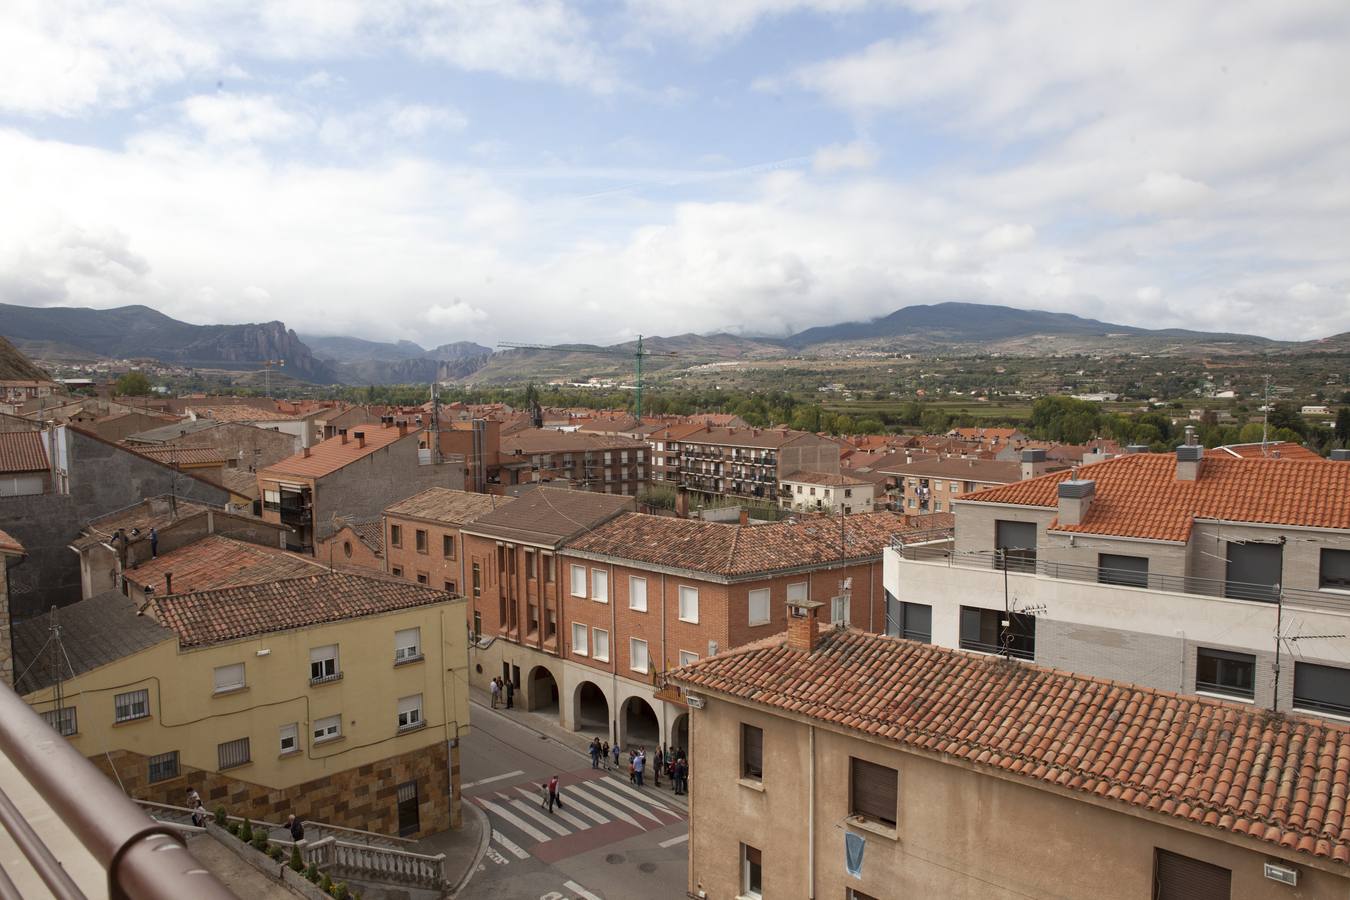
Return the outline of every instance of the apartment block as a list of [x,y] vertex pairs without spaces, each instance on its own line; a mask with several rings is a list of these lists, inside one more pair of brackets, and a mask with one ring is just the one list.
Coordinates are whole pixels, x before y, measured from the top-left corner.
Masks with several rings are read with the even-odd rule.
[[944,458],[914,458],[905,454],[896,454],[891,460],[878,463],[872,468],[891,479],[891,493],[894,500],[904,511],[912,513],[952,512],[955,499],[963,495],[1008,484],[1048,471],[1050,467],[1043,450],[1023,452],[1028,462],[1004,462],[987,459],[950,457]]
[[1238,703],[1192,697],[850,630],[820,631],[815,604],[796,604],[787,635],[695,663],[671,675],[689,700],[697,740],[692,744],[688,892],[691,897],[945,898],[1101,898],[1105,900],[1257,900],[1343,897],[1350,888],[1350,838],[1340,824],[1350,776],[1331,762],[1350,757],[1350,733],[1338,724],[1281,721]]
[[572,488],[603,493],[635,495],[645,486],[648,478],[648,446],[643,440],[609,435],[530,428],[502,436],[500,440],[499,472],[495,482],[505,486],[561,481]]
[[461,529],[486,514],[514,502],[514,498],[434,487],[392,505],[385,510],[382,525],[385,570],[394,576],[454,593],[460,593],[468,576]]
[[779,499],[779,486],[787,475],[803,471],[838,475],[840,468],[840,446],[834,441],[809,433],[785,429],[727,428],[710,427],[675,439],[657,439],[665,445],[665,480],[697,494],[762,500],[776,505]]
[[811,472],[797,472],[784,477],[780,487],[779,501],[783,508],[801,512],[812,512],[833,515],[844,515],[873,512],[875,483],[849,474],[831,474]]

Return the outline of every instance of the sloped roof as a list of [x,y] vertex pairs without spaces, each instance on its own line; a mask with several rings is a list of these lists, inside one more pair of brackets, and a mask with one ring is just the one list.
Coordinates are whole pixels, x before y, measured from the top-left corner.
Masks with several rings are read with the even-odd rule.
[[547,487],[538,487],[525,492],[511,503],[481,515],[464,529],[469,532],[507,539],[555,544],[584,531],[594,528],[617,515],[636,509],[633,497]]
[[203,418],[195,420],[180,420],[158,427],[135,433],[126,437],[125,441],[135,443],[162,443],[186,435],[217,427],[223,423],[219,420]]
[[48,469],[48,461],[41,431],[12,431],[0,433],[0,472],[13,473],[44,471]]
[[376,520],[350,523],[350,527],[357,537],[377,555],[382,557],[384,549],[384,533],[382,520]]
[[1004,462],[987,459],[968,458],[922,459],[905,464],[903,454],[897,454],[899,461],[881,461],[872,466],[877,471],[908,476],[942,478],[1007,484],[1021,479],[1021,466],[1019,462]]
[[85,526],[83,535],[71,543],[79,550],[110,539],[118,529],[122,529],[131,544],[147,538],[151,529],[162,529],[179,520],[193,517],[206,513],[207,506],[180,498],[171,499],[167,494],[152,498],[148,498],[128,508],[110,513],[91,521]]
[[728,578],[829,563],[878,556],[894,537],[909,531],[952,528],[954,519],[950,513],[919,516],[877,512],[839,517],[810,517],[803,521],[744,525],[632,513],[618,517],[567,543],[566,549],[619,559],[703,573]]
[[1245,458],[1267,458],[1324,460],[1319,454],[1300,444],[1288,441],[1272,441],[1264,444],[1260,442],[1226,445],[1211,449],[1206,451],[1206,456]]
[[[1199,477],[1193,481],[1177,480],[1174,454],[1136,454],[1098,462],[1077,469],[1079,478],[1095,481],[1095,494],[1081,524],[1069,526],[1053,521],[1049,527],[1058,531],[1122,536],[1179,542],[1188,541],[1195,518],[1264,524],[1350,530],[1350,464],[1320,460],[1256,459],[1206,457],[1200,464]],[[968,495],[971,501],[1054,508],[1057,504],[1057,485],[1072,474],[1064,471]]]
[[735,428],[710,427],[701,433],[695,433],[676,439],[682,442],[700,444],[751,448],[756,449],[776,449],[798,439],[806,439],[813,442],[822,443],[828,440],[812,433],[787,429]]
[[847,474],[838,474],[804,471],[797,471],[780,479],[781,481],[816,485],[846,487],[864,485],[872,483]]
[[510,497],[470,492],[435,486],[385,508],[385,515],[402,516],[453,524],[463,524],[515,500]]
[[130,446],[126,448],[145,456],[172,465],[222,465],[228,461],[236,458],[232,453],[215,448],[187,447]]
[[537,429],[531,428],[500,437],[501,454],[504,459],[518,452],[525,455],[537,453],[576,452],[633,449],[645,449],[645,442],[637,439],[578,431],[567,432],[550,429]]
[[143,587],[150,584],[158,594],[166,593],[165,574],[171,574],[174,593],[187,593],[303,576],[323,570],[323,566],[311,558],[230,538],[219,534],[212,534],[143,563],[125,573],[127,580]]
[[[345,439],[338,435],[311,447],[309,456],[302,450],[259,471],[260,478],[284,478],[288,476],[311,477],[323,477],[396,442],[406,437],[416,437],[418,429],[410,428],[402,434],[397,426],[375,423],[354,427]],[[359,432],[364,435],[364,447],[360,445],[355,435]]]
[[852,630],[824,633],[814,653],[789,648],[781,635],[677,669],[672,678],[690,688],[719,692],[749,703],[806,717],[912,749],[962,760],[977,768],[1007,772],[1029,782],[1047,784],[1340,862],[1350,862],[1350,822],[1345,815],[1345,799],[1350,789],[1350,728],[1318,720],[1278,717],[1234,703],[1177,694]]
[[448,601],[451,594],[399,579],[342,572],[324,573],[309,576],[195,593],[154,598],[153,605],[157,618],[178,635],[181,648],[188,648],[313,625],[380,614]]
[[[61,678],[70,678],[173,638],[175,634],[148,616],[138,616],[136,604],[115,589],[57,609],[56,618],[61,630],[63,652],[60,658]],[[50,660],[50,613],[14,624],[12,631],[15,669],[22,677],[16,686],[16,692],[22,695],[43,689],[56,683]]]
[[17,554],[25,553],[25,549],[19,540],[13,537],[4,531],[0,529],[0,553]]

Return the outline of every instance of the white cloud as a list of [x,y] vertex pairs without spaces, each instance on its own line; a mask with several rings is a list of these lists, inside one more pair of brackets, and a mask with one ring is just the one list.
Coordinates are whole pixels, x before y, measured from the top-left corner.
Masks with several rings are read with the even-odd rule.
[[284,109],[274,97],[263,95],[240,95],[221,93],[209,95],[198,95],[189,98],[182,103],[185,120],[200,131],[207,142],[214,143],[246,143],[288,140],[310,127],[303,117]]
[[1033,226],[1025,224],[1017,225],[1005,223],[985,232],[981,239],[981,243],[986,249],[996,252],[1006,252],[1021,249],[1029,245],[1035,240],[1036,232]]
[[858,140],[845,144],[833,144],[822,148],[816,152],[813,161],[814,168],[819,172],[828,173],[851,170],[864,170],[874,168],[880,157],[880,149],[870,141]]
[[424,319],[429,323],[440,328],[448,328],[459,329],[466,326],[486,321],[489,313],[481,309],[456,299],[448,304],[440,304],[429,307],[424,314]]
[[803,11],[832,15],[858,12],[870,6],[894,5],[878,0],[627,0],[626,6],[639,31],[649,42],[654,35],[674,34],[699,44],[710,44],[744,35],[762,20],[777,18]]

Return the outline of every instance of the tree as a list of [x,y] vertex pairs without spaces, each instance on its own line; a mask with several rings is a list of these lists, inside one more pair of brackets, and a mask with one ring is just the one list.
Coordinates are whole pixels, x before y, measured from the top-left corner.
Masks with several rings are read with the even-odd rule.
[[116,394],[120,396],[144,396],[151,393],[152,385],[146,375],[138,371],[131,371],[119,377],[115,383],[114,389]]
[[1336,440],[1346,446],[1350,446],[1350,407],[1343,407],[1338,410],[1335,421],[1334,431]]
[[1308,428],[1306,421],[1291,401],[1280,401],[1275,403],[1268,413],[1268,423],[1271,429],[1287,429],[1296,433],[1301,436],[1307,432]]
[[1264,431],[1260,422],[1252,422],[1242,426],[1239,437],[1239,442],[1244,443],[1252,443],[1261,442]]

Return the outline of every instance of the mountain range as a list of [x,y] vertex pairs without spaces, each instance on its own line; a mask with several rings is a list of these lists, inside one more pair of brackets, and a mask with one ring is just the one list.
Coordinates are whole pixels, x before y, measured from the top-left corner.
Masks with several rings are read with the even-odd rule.
[[[279,321],[230,325],[191,325],[141,305],[113,309],[37,308],[0,304],[0,333],[39,361],[99,358],[147,358],[203,368],[255,370],[267,360],[284,360],[282,371],[298,379],[318,383],[381,384],[460,380],[499,381],[525,377],[568,376],[610,368],[636,351],[636,341],[602,347],[591,345],[498,351],[466,340],[426,349],[411,341],[381,342],[347,336],[299,335]],[[992,305],[953,302],[905,307],[877,319],[814,327],[784,338],[691,333],[643,339],[651,368],[804,356],[836,356],[865,351],[902,352],[996,352],[1030,356],[1061,352],[1173,352],[1226,353],[1272,350],[1340,351],[1350,345],[1350,333],[1308,342],[1280,342],[1259,336],[1118,325],[1073,315]]]

